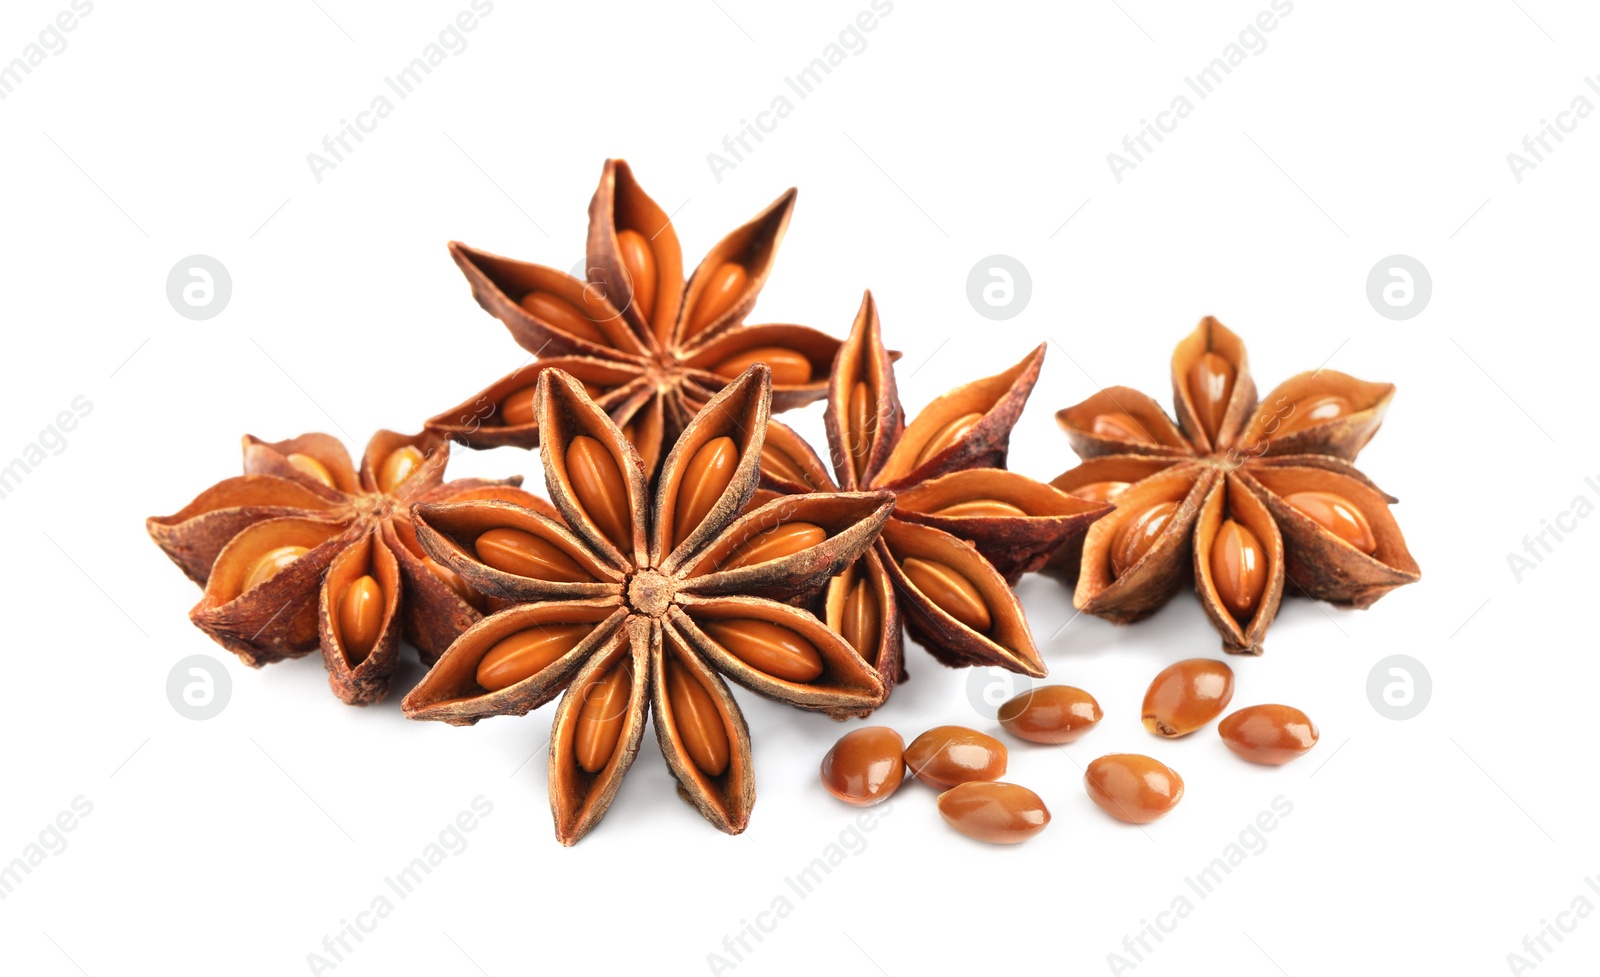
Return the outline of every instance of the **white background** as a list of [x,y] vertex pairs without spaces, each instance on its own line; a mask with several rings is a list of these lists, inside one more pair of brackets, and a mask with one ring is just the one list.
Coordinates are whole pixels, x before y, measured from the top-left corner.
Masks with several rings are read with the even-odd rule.
[[[94,809],[0,905],[1,968],[15,974],[295,974],[480,794],[494,808],[453,854],[330,972],[345,973],[711,972],[718,952],[741,973],[913,974],[994,968],[1092,974],[1181,894],[1196,904],[1134,974],[1507,973],[1508,955],[1582,895],[1599,906],[1591,763],[1597,669],[1592,619],[1599,520],[1586,520],[1518,582],[1506,557],[1581,497],[1600,502],[1593,412],[1596,119],[1586,119],[1518,183],[1505,157],[1576,98],[1600,63],[1600,12],[1551,0],[1426,4],[1296,2],[1259,49],[1202,102],[1185,87],[1268,3],[895,4],[858,50],[802,101],[782,82],[833,43],[867,2],[522,5],[500,0],[450,59],[319,184],[305,157],[370,101],[468,2],[98,3],[0,105],[0,317],[5,339],[0,461],[19,456],[81,394],[94,410],[1,504],[5,625],[0,862],[10,861],[80,795]],[[1075,462],[1051,415],[1108,383],[1132,384],[1168,402],[1170,347],[1208,312],[1245,336],[1260,389],[1320,365],[1399,385],[1388,421],[1359,464],[1389,492],[1425,579],[1361,613],[1287,600],[1259,660],[1237,660],[1237,703],[1289,701],[1321,724],[1321,746],[1280,770],[1243,765],[1208,729],[1178,743],[1153,740],[1136,716],[1144,685],[1167,662],[1222,652],[1190,593],[1132,629],[1072,616],[1069,590],[1040,577],[1020,589],[1054,680],[1090,689],[1108,712],[1099,729],[1067,750],[1013,743],[1010,779],[1038,790],[1055,816],[1046,833],[1015,850],[979,846],[945,827],[928,788],[909,784],[867,831],[817,784],[816,763],[845,727],[738,692],[755,740],[759,801],[744,837],[719,835],[682,802],[648,741],[603,825],[571,851],[552,839],[542,750],[552,710],[464,729],[403,721],[397,701],[355,710],[329,696],[317,656],[252,673],[186,622],[198,592],[148,541],[142,526],[238,468],[238,438],[330,430],[357,451],[375,428],[409,429],[519,364],[524,355],[473,301],[443,246],[450,239],[564,268],[581,258],[589,197],[606,156],[624,156],[675,220],[689,261],[792,184],[803,191],[777,267],[751,321],[799,321],[843,335],[866,286],[878,296],[908,409],[1050,343],[1043,377],[1013,439],[1012,467],[1048,479]],[[1150,752],[1177,767],[1190,789],[1175,814],[1144,831],[1109,820],[1084,795],[1079,765],[1119,750]],[[936,723],[995,724],[972,703],[1007,691],[1006,678],[945,670],[908,646],[911,679],[875,717],[911,736]],[[168,270],[189,254],[213,255],[232,272],[232,302],[209,322],[178,317],[164,294]],[[1384,719],[1367,700],[1367,672],[1389,654],[1414,655],[1432,675],[1433,701],[1411,721]],[[1390,322],[1367,303],[1368,270],[1398,252],[1431,269],[1433,300],[1416,319]],[[196,653],[226,661],[233,699],[215,720],[183,719],[164,691],[173,664]],[[1004,323],[979,317],[965,298],[968,270],[998,252],[1031,270],[1032,302]],[[1206,900],[1184,886],[1281,795],[1293,810]],[[1105,156],[1180,93],[1195,111],[1119,184]],[[705,157],[783,93],[794,111],[718,183]],[[1537,974],[1594,973],[1600,918],[1569,916]],[[0,12],[0,64],[20,55],[67,2],[10,0]],[[537,473],[536,458],[508,449],[457,456],[455,474]],[[854,850],[804,899],[784,882],[843,838]],[[722,943],[757,922],[772,929],[736,962]],[[787,418],[820,440],[820,406]],[[761,917],[783,895],[793,912]]]

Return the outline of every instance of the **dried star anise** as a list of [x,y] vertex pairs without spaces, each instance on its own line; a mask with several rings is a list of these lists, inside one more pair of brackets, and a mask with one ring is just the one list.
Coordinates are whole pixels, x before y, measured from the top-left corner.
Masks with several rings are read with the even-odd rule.
[[[800,606],[873,544],[894,503],[885,493],[853,493],[778,500],[750,512],[770,408],[770,372],[757,364],[727,386],[684,428],[653,487],[640,454],[574,377],[558,369],[543,372],[535,399],[547,487],[560,519],[497,502],[419,505],[413,513],[424,549],[483,592],[521,603],[491,615],[462,635],[402,703],[408,717],[468,725],[490,715],[522,715],[566,690],[553,721],[549,761],[549,788],[557,838],[572,845],[601,819],[638,750],[647,714],[653,715],[657,740],[683,796],[719,829],[736,834],[745,828],[755,794],[748,728],[720,673],[760,694],[808,709],[840,714],[869,710],[883,701],[886,686],[845,640]],[[787,529],[802,523],[819,531],[796,539]]]
[[555,514],[546,502],[518,488],[521,477],[500,481],[465,479],[442,483],[450,446],[436,435],[379,431],[368,444],[359,472],[339,440],[318,432],[271,444],[247,435],[243,440],[244,475],[219,481],[176,514],[146,520],[150,537],[205,592],[189,616],[196,625],[252,667],[303,656],[320,645],[332,690],[347,703],[365,705],[385,698],[398,662],[398,640],[402,632],[429,664],[486,609],[486,598],[422,552],[408,515],[416,501],[502,500]]
[[1336,604],[1365,608],[1393,588],[1419,580],[1420,572],[1388,507],[1393,501],[1350,463],[1379,427],[1395,388],[1327,370],[1298,374],[1258,403],[1243,340],[1209,316],[1175,348],[1171,366],[1177,424],[1150,397],[1126,387],[1109,387],[1057,415],[1074,449],[1085,461],[1053,481],[1056,487],[1086,498],[1115,502],[1117,510],[1091,528],[1078,551],[1065,547],[1053,565],[1069,575],[1077,570],[1076,607],[1119,624],[1139,620],[1164,605],[1192,571],[1197,594],[1229,652],[1261,654],[1263,638],[1278,609],[1286,579],[1307,595]]
[[824,618],[859,650],[891,688],[901,676],[901,616],[913,635],[947,666],[994,665],[1039,678],[1047,672],[1012,586],[1023,573],[1032,571],[1113,507],[1084,500],[1003,468],[1011,432],[1037,379],[1044,352],[1042,345],[1005,372],[963,385],[938,397],[908,424],[897,393],[891,357],[883,345],[875,302],[868,292],[832,370],[825,418],[837,484],[801,437],[781,423],[771,421],[762,458],[763,492],[757,501],[807,492],[883,490],[896,496],[896,506],[877,547],[831,582],[824,599]]
[[590,209],[585,281],[551,268],[504,258],[452,241],[450,251],[481,306],[504,323],[517,343],[536,357],[532,366],[518,369],[466,401],[429,419],[427,429],[474,447],[538,446],[539,434],[532,402],[537,381],[544,368],[560,368],[578,379],[636,445],[653,476],[664,451],[711,396],[755,362],[766,363],[772,370],[772,410],[782,411],[812,403],[825,395],[824,375],[840,345],[836,339],[802,325],[744,325],[770,271],[797,195],[791,188],[755,218],[721,240],[685,282],[682,253],[669,215],[639,187],[625,161],[608,159]]

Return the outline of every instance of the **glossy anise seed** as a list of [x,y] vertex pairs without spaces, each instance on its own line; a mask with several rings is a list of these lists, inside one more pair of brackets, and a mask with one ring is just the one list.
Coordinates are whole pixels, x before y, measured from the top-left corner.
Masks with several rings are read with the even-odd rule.
[[338,629],[341,642],[350,660],[357,663],[366,659],[381,635],[385,607],[384,594],[376,579],[370,575],[364,575],[345,587],[337,605]]
[[1377,550],[1377,541],[1366,516],[1348,500],[1334,493],[1318,491],[1307,491],[1286,495],[1285,500],[1330,533],[1364,553],[1371,555]]
[[1189,394],[1199,420],[1209,440],[1214,443],[1221,426],[1233,389],[1236,373],[1234,365],[1221,356],[1213,352],[1206,352],[1200,356],[1190,368],[1188,379]]
[[1113,577],[1120,577],[1141,560],[1162,537],[1179,507],[1177,502],[1165,502],[1148,507],[1123,525],[1114,537],[1109,552]]
[[953,419],[938,430],[925,444],[918,454],[914,467],[920,466],[954,445],[982,420],[983,414],[974,412]]
[[1212,543],[1210,554],[1210,569],[1214,586],[1223,605],[1238,623],[1248,623],[1255,613],[1268,582],[1269,572],[1266,555],[1260,541],[1250,530],[1234,520],[1228,519],[1221,524]]
[[549,323],[574,336],[602,346],[612,345],[592,319],[572,303],[552,293],[540,291],[533,291],[526,294],[519,302],[523,309],[535,317]]
[[668,656],[664,661],[666,688],[674,726],[691,760],[698,769],[710,777],[720,776],[728,767],[730,747],[725,725],[711,695],[689,671]]
[[658,275],[654,253],[644,235],[632,229],[623,229],[616,232],[618,248],[629,279],[633,305],[647,322],[651,321],[657,289]]
[[1069,494],[1085,500],[1096,502],[1111,502],[1132,484],[1122,481],[1109,480],[1097,482],[1088,483],[1071,490]]
[[905,768],[903,739],[894,729],[884,726],[869,726],[847,733],[828,751],[821,764],[821,782],[832,796],[853,806],[870,806],[883,802],[898,789],[903,781]]
[[486,608],[485,596],[469,585],[456,573],[423,553],[419,558],[427,570],[440,580],[464,602],[481,612]]
[[773,386],[796,386],[809,383],[812,378],[812,367],[810,362],[803,354],[791,349],[775,346],[764,346],[749,349],[724,359],[710,368],[710,372],[730,380],[735,379],[750,367],[758,363],[765,363],[771,369]]
[[474,543],[474,550],[480,561],[489,566],[504,572],[534,579],[558,582],[585,582],[593,580],[592,576],[567,554],[553,543],[532,533],[508,527],[502,527],[489,530],[481,534]]
[[271,549],[257,558],[246,575],[240,590],[241,594],[254,589],[262,584],[309,551],[308,547],[291,545]]
[[1005,745],[991,736],[966,727],[948,725],[933,728],[916,737],[906,749],[904,756],[909,771],[920,780],[940,790],[945,790],[969,781],[993,781],[1004,775],[1007,767],[1008,754]]
[[551,624],[532,627],[505,637],[489,649],[477,666],[476,678],[479,685],[492,692],[512,686],[536,674],[568,653],[595,629],[595,624]]
[[1029,513],[1014,504],[998,500],[986,499],[979,499],[957,503],[934,511],[931,515],[950,518],[997,517],[1026,517]]
[[1095,416],[1091,426],[1091,433],[1101,438],[1143,443],[1149,443],[1151,439],[1141,422],[1129,414],[1121,412],[1109,412]]
[[1064,685],[1046,685],[1027,690],[1001,705],[997,717],[1002,727],[1013,735],[1031,742],[1047,744],[1061,744],[1073,742],[1093,728],[1102,718],[1102,710],[1093,696],[1081,689]]
[[748,619],[723,619],[698,622],[703,630],[728,652],[753,668],[781,680],[793,682],[809,682],[821,675],[825,665],[816,647],[793,630],[763,621]]
[[1142,708],[1142,719],[1146,729],[1152,733],[1166,737],[1179,737],[1194,732],[1215,719],[1230,703],[1234,690],[1234,673],[1226,663],[1211,659],[1195,658],[1178,662],[1162,670],[1151,683],[1146,693]]
[[1168,766],[1150,757],[1136,754],[1110,754],[1093,760],[1086,769],[1084,780],[1087,793],[1102,810],[1116,819],[1135,824],[1146,824],[1162,818],[1173,810],[1183,796],[1184,786],[1182,778]]
[[613,665],[602,679],[587,688],[577,722],[574,749],[577,762],[584,771],[593,774],[602,770],[615,753],[628,715],[628,705],[632,687],[632,664],[630,659],[624,658]]
[[858,381],[852,386],[848,400],[848,413],[849,448],[858,478],[862,478],[867,459],[870,455],[876,419],[872,394],[869,385],[864,381]]
[[764,442],[760,456],[762,470],[769,475],[796,484],[809,484],[809,479],[798,463],[781,449],[776,447],[769,441]]
[[423,452],[415,446],[407,445],[392,452],[387,456],[379,467],[377,474],[378,489],[382,492],[390,495],[403,484],[425,460]]
[[710,440],[696,452],[685,467],[676,498],[673,535],[670,548],[683,542],[711,511],[732,480],[739,460],[738,448],[731,437],[723,436]]
[[502,399],[499,409],[502,423],[506,426],[522,426],[536,423],[535,399],[538,385],[534,384],[515,391]]
[[991,782],[968,782],[950,789],[939,796],[937,803],[941,815],[949,825],[965,835],[979,841],[994,844],[1017,844],[1028,840],[1042,831],[1050,822],[1051,816],[1043,801],[1035,792],[1016,784]]
[[1228,748],[1243,759],[1264,765],[1280,765],[1304,755],[1319,741],[1319,732],[1315,724],[1299,709],[1287,705],[1267,704],[1246,707],[1227,716],[1219,723],[1218,731]]
[[1351,413],[1351,404],[1345,397],[1337,395],[1322,395],[1295,404],[1289,415],[1281,420],[1277,427],[1268,437],[1275,438],[1298,432],[1338,418]]
[[788,556],[819,545],[827,539],[827,531],[821,527],[807,522],[793,522],[782,524],[747,540],[731,553],[723,564],[722,569],[731,570],[766,562]]
[[855,583],[844,603],[840,629],[840,633],[866,662],[876,661],[882,626],[882,619],[877,595],[866,578]]
[[901,563],[902,569],[917,589],[934,604],[968,628],[981,633],[987,632],[992,625],[992,616],[986,601],[973,583],[954,568],[935,561],[910,558]]
[[290,465],[309,477],[330,488],[337,488],[333,477],[328,468],[315,458],[309,455],[301,453],[289,453],[286,458]]
[[744,266],[731,262],[725,262],[714,270],[707,278],[705,287],[700,291],[694,308],[688,319],[686,338],[695,337],[731,308],[744,291],[748,276]]
[[600,442],[588,436],[581,435],[574,438],[566,450],[566,462],[573,491],[603,536],[625,553],[632,550],[632,523],[625,483],[615,460]]

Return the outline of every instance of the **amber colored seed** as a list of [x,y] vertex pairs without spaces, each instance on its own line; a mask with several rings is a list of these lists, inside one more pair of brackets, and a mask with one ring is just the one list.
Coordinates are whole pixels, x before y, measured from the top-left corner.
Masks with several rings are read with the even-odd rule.
[[1190,368],[1188,378],[1189,394],[1199,420],[1209,439],[1214,442],[1220,429],[1233,389],[1236,373],[1236,367],[1218,353],[1206,352],[1200,356]]
[[688,320],[687,339],[696,336],[735,305],[744,292],[748,276],[745,268],[737,263],[725,261],[708,276],[705,286],[700,292],[694,309]]
[[783,681],[802,683],[812,681],[822,674],[825,665],[815,646],[790,629],[763,621],[748,619],[725,619],[699,622],[703,630],[732,655],[759,671]]
[[1339,418],[1351,413],[1351,405],[1347,398],[1337,395],[1321,395],[1296,404],[1290,413],[1268,437],[1275,438],[1299,432],[1320,424]]
[[771,370],[771,379],[774,386],[797,386],[809,383],[813,374],[811,362],[803,354],[791,349],[775,346],[765,346],[750,349],[726,358],[710,368],[710,372],[727,379],[735,379],[756,363],[765,363]]
[[375,646],[381,634],[385,609],[384,594],[376,579],[370,575],[365,575],[347,585],[338,601],[339,638],[350,660],[357,663],[365,660]]
[[631,229],[617,230],[616,238],[621,257],[629,279],[633,305],[647,322],[651,321],[656,295],[658,278],[656,261],[649,242],[643,234]]
[[1217,729],[1227,747],[1244,760],[1267,765],[1280,765],[1302,756],[1317,744],[1320,735],[1316,726],[1303,711],[1287,705],[1267,704],[1246,707],[1223,718]]
[[1237,622],[1246,623],[1253,617],[1267,586],[1269,573],[1265,551],[1254,533],[1235,520],[1229,519],[1221,524],[1212,543],[1210,554],[1210,568],[1213,582],[1222,603]]
[[748,539],[733,551],[724,563],[722,569],[731,570],[766,562],[795,554],[820,544],[827,539],[827,531],[821,527],[807,522],[793,522],[782,524]]
[[972,430],[983,418],[984,414],[975,412],[960,416],[950,421],[938,430],[925,444],[919,453],[913,467],[917,467],[929,461],[942,452],[952,447]]
[[471,587],[455,572],[424,554],[419,558],[425,567],[463,601],[480,612],[486,608],[485,596]]
[[406,480],[412,476],[425,459],[423,452],[415,446],[406,445],[389,454],[380,465],[377,476],[379,490],[385,494],[390,494],[397,490]]
[[521,307],[531,315],[575,337],[603,346],[612,346],[610,342],[599,329],[593,320],[574,304],[550,292],[534,291],[525,294],[520,303]]
[[965,626],[980,633],[986,633],[992,625],[991,612],[982,595],[971,581],[952,567],[935,561],[911,558],[903,561],[901,565],[907,577],[930,601]]
[[865,466],[871,452],[876,417],[870,386],[864,381],[857,381],[851,389],[848,404],[848,421],[850,440],[849,448],[858,478],[864,475]]
[[1091,433],[1101,438],[1151,444],[1152,440],[1143,424],[1131,415],[1123,412],[1109,412],[1095,416],[1091,426]]
[[1234,691],[1234,673],[1226,663],[1211,659],[1195,658],[1180,661],[1164,669],[1154,678],[1146,692],[1142,708],[1142,718],[1145,728],[1152,733],[1169,738],[1184,736],[1201,728],[1221,714],[1231,701]]
[[947,725],[932,728],[914,739],[907,747],[904,756],[908,769],[920,780],[940,790],[946,790],[968,781],[995,781],[1006,773],[1008,754],[1006,748],[999,740],[978,731],[961,726]]
[[612,666],[602,679],[587,688],[577,722],[574,750],[579,767],[591,774],[601,771],[614,754],[627,719],[629,701],[632,689],[632,664],[630,659],[624,658]]
[[905,769],[903,738],[893,729],[885,726],[868,726],[850,732],[841,737],[823,758],[820,769],[821,783],[831,795],[848,804],[861,807],[875,805],[887,799],[902,785]]
[[722,716],[710,692],[685,668],[669,657],[664,661],[667,695],[672,715],[672,722],[692,762],[705,774],[712,777],[720,776],[726,770],[730,756],[729,739]]
[[673,544],[681,543],[701,524],[731,483],[739,460],[739,449],[731,437],[723,436],[712,439],[697,450],[686,467],[678,488],[675,510]]
[[304,474],[330,488],[337,488],[333,477],[329,469],[317,459],[309,455],[301,453],[290,453],[285,457],[289,464]]
[[1370,524],[1363,512],[1348,500],[1334,493],[1318,491],[1308,491],[1288,494],[1285,500],[1330,533],[1364,553],[1371,555],[1377,550],[1377,541]]
[[500,406],[501,419],[505,426],[523,426],[536,423],[535,399],[538,385],[531,385],[515,391],[502,399]]
[[481,561],[489,566],[504,572],[534,579],[558,582],[589,582],[594,578],[566,553],[553,543],[532,533],[512,528],[503,527],[489,530],[481,534],[474,543],[474,550]]
[[629,551],[632,540],[630,508],[622,474],[610,452],[596,439],[581,435],[573,439],[566,452],[566,463],[572,488],[581,506],[606,538],[624,552]]
[[866,662],[875,662],[879,647],[882,625],[877,596],[868,579],[862,579],[853,586],[843,605],[840,633]]
[[1013,735],[1030,742],[1049,744],[1071,743],[1085,734],[1101,720],[1103,713],[1094,697],[1082,689],[1064,685],[1046,685],[1027,690],[1000,705],[997,717],[1002,727]]
[[244,578],[240,593],[245,593],[261,585],[309,551],[308,547],[291,545],[274,548],[257,558]]
[[932,515],[950,518],[985,518],[1008,517],[1025,517],[1029,514],[1020,507],[1004,501],[989,499],[978,499],[958,503],[936,510]]
[[1098,502],[1108,502],[1112,501],[1129,487],[1131,483],[1122,481],[1109,480],[1089,483],[1070,490],[1070,494],[1087,501]]
[[476,671],[477,684],[490,691],[499,691],[533,676],[569,652],[594,630],[595,624],[548,624],[531,627],[503,638],[490,648],[480,661]]
[[1120,577],[1141,560],[1162,537],[1168,525],[1177,512],[1178,502],[1163,502],[1147,508],[1124,524],[1115,536],[1110,550],[1111,566],[1114,577]]
[[1017,844],[1028,840],[1044,830],[1051,820],[1050,813],[1040,797],[1030,789],[1015,784],[992,782],[968,782],[947,790],[939,796],[937,803],[941,816],[956,830],[978,841],[994,844]]
[[762,470],[769,475],[793,483],[805,485],[811,482],[800,467],[786,452],[766,441],[763,445],[760,457]]
[[1135,824],[1145,824],[1158,820],[1171,812],[1182,798],[1184,790],[1183,780],[1173,769],[1150,757],[1136,754],[1110,754],[1093,760],[1085,770],[1084,782],[1087,793],[1102,810],[1116,819]]

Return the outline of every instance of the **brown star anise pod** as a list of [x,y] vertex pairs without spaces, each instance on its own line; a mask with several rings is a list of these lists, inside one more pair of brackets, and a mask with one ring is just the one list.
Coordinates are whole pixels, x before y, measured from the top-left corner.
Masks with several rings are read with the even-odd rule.
[[1327,370],[1298,374],[1258,402],[1243,340],[1209,316],[1175,348],[1171,368],[1177,424],[1150,397],[1126,387],[1109,387],[1056,415],[1074,449],[1086,461],[1054,480],[1055,487],[1087,498],[1114,501],[1117,511],[1090,528],[1079,553],[1065,547],[1056,565],[1067,572],[1077,567],[1076,607],[1119,624],[1137,621],[1163,606],[1192,572],[1197,594],[1229,652],[1261,654],[1263,638],[1277,611],[1286,579],[1309,596],[1345,606],[1366,607],[1394,588],[1418,580],[1421,574],[1388,507],[1393,501],[1350,463],[1379,428],[1395,388]]
[[832,370],[825,420],[837,484],[801,437],[781,423],[771,421],[762,458],[763,498],[817,492],[875,490],[893,493],[897,504],[876,548],[832,581],[824,598],[824,618],[859,650],[890,687],[901,677],[901,613],[912,634],[947,666],[994,665],[1038,678],[1047,672],[1012,586],[1113,507],[1103,502],[1088,502],[1004,468],[1011,432],[1039,375],[1044,346],[1001,374],[968,383],[938,397],[908,424],[897,391],[891,356],[884,347],[875,303],[868,292]]
[[797,194],[789,189],[762,213],[718,242],[686,283],[682,254],[670,217],[641,189],[625,161],[608,159],[590,209],[585,282],[555,269],[504,258],[452,241],[449,252],[468,279],[477,302],[504,323],[517,343],[537,358],[531,367],[520,368],[461,404],[428,420],[427,429],[475,447],[538,446],[539,431],[532,402],[537,381],[544,368],[560,368],[580,380],[639,450],[653,476],[664,451],[712,395],[754,363],[764,362],[772,369],[772,410],[782,411],[812,403],[825,395],[824,377],[840,341],[803,325],[744,325],[772,266]]
[[[418,505],[414,517],[425,550],[478,589],[520,603],[487,617],[461,636],[402,703],[408,717],[468,725],[490,715],[522,715],[566,690],[552,723],[548,786],[557,838],[571,846],[601,819],[638,750],[647,714],[653,715],[657,741],[684,797],[719,829],[736,834],[745,828],[755,794],[748,728],[720,673],[760,694],[807,709],[848,715],[880,705],[887,691],[874,670],[837,634],[800,606],[873,544],[894,503],[885,493],[854,493],[779,500],[750,512],[770,408],[770,372],[758,364],[725,387],[685,427],[652,487],[642,457],[576,378],[559,369],[543,372],[535,399],[547,487],[560,519],[496,501]],[[798,537],[786,530],[801,523],[818,531]]]
[[332,690],[347,703],[363,705],[384,699],[398,662],[398,639],[403,632],[429,664],[485,610],[486,598],[422,552],[408,515],[416,501],[503,500],[554,514],[547,502],[519,489],[520,477],[500,481],[465,479],[442,483],[450,446],[436,435],[379,431],[369,443],[358,472],[339,440],[317,432],[270,444],[248,435],[243,438],[244,474],[215,484],[174,515],[147,519],[150,537],[205,592],[189,617],[201,629],[252,667],[303,656],[320,645]]

